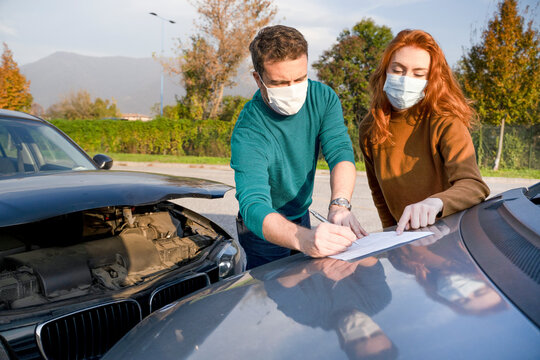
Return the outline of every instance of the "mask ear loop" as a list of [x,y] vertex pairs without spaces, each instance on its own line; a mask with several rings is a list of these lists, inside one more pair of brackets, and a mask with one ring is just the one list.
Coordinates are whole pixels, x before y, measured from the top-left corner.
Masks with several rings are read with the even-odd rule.
[[268,88],[264,82],[261,75],[257,72],[254,69],[252,73],[256,73],[259,79],[265,88],[268,89]]
[[267,91],[268,88],[262,79],[262,77],[257,71],[253,70],[251,71],[252,75],[256,73],[261,83],[265,89],[266,90],[266,94],[263,93],[262,89],[260,89],[261,91],[261,95],[264,101],[269,105],[269,101]]

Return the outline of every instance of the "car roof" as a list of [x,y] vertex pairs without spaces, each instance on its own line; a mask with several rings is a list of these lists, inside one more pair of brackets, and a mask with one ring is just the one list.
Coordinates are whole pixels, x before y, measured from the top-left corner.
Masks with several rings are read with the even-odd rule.
[[41,122],[46,123],[46,121],[36,116],[22,112],[18,111],[4,109],[0,109],[0,118],[8,118],[17,119],[32,120]]

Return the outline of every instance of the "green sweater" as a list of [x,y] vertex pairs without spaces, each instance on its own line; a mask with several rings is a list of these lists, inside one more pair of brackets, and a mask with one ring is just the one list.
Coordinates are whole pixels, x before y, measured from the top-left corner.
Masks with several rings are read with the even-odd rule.
[[260,91],[256,92],[251,101],[246,104],[239,116],[231,137],[231,167],[235,170],[236,196],[239,202],[240,212],[247,227],[259,237],[263,238],[262,227],[264,218],[270,213],[278,212],[290,220],[295,219],[305,214],[311,204],[317,160],[320,146],[331,171],[337,163],[344,161],[354,162],[354,154],[342,113],[341,105],[337,96],[331,88],[319,82],[309,80],[306,102],[296,115],[283,116],[273,111],[263,100]]

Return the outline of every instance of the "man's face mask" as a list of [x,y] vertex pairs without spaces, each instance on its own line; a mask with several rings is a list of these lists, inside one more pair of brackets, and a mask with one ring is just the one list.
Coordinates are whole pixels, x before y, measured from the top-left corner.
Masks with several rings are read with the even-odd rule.
[[412,107],[425,97],[423,91],[427,85],[427,80],[423,79],[418,79],[406,76],[403,76],[387,73],[387,77],[383,89],[386,94],[389,101],[394,108],[402,110]]
[[307,95],[308,83],[307,79],[300,83],[284,87],[267,87],[264,83],[261,76],[259,74],[259,78],[267,93],[269,106],[276,112],[286,116],[293,115],[299,112],[305,101]]
[[366,314],[358,311],[356,311],[349,315],[340,321],[339,325],[339,330],[345,342],[347,342],[364,338],[368,338],[377,333],[382,332],[381,328]]

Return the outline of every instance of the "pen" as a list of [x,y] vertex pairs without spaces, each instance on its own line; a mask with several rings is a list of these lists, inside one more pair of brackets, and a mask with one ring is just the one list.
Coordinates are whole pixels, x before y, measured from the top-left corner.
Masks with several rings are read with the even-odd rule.
[[317,212],[313,210],[309,209],[309,210],[314,217],[320,221],[326,223],[330,223],[327,219]]

